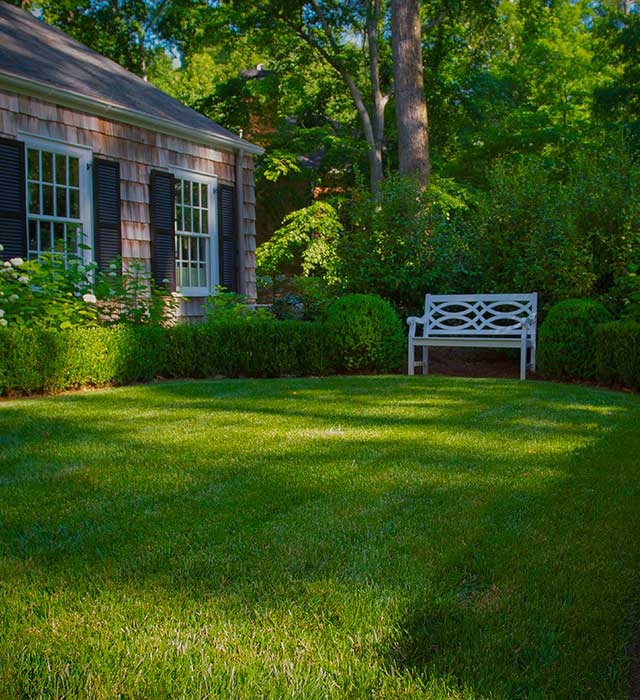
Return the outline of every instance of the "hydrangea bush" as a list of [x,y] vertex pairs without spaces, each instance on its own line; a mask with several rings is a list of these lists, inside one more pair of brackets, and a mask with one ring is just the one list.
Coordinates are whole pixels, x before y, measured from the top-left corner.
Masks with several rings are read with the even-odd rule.
[[122,273],[119,261],[115,261],[107,271],[98,271],[95,263],[85,265],[81,258],[49,254],[37,260],[27,261],[19,257],[4,261],[0,267],[0,327],[19,325],[44,329],[66,330],[72,328],[123,324],[161,324],[174,314],[177,299],[155,285],[142,265],[135,263]]

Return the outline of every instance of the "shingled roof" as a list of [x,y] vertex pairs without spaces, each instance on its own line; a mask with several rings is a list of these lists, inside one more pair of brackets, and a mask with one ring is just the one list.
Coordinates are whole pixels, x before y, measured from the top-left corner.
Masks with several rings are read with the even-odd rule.
[[129,123],[134,123],[166,133],[176,133],[196,141],[229,148],[241,148],[253,153],[261,153],[262,149],[240,138],[122,67],[59,30],[18,8],[0,0],[0,88],[26,93],[54,102]]

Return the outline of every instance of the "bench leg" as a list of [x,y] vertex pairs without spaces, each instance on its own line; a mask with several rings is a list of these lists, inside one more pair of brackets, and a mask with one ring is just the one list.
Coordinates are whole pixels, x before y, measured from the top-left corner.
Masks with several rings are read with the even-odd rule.
[[427,376],[429,368],[428,364],[429,362],[429,348],[423,345],[422,352],[422,374]]
[[533,372],[537,371],[536,370],[536,347],[535,343],[531,346],[530,353],[530,367]]
[[527,350],[526,341],[526,337],[523,337],[521,344],[520,372],[520,380],[526,380],[526,360]]
[[409,338],[408,349],[408,375],[412,376],[414,373],[415,351],[412,340]]

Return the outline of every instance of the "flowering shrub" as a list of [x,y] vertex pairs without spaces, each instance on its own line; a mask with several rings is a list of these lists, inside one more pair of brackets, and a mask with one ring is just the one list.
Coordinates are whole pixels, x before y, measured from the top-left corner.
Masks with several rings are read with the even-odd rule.
[[16,258],[3,262],[0,268],[0,325],[5,326],[17,324],[47,329],[65,329],[81,326],[92,326],[98,323],[98,313],[89,278],[89,269],[78,259],[70,259],[65,267],[65,260],[59,256],[52,255],[39,261],[25,261],[21,258]]
[[107,272],[98,271],[94,263],[85,265],[80,258],[51,254],[32,261],[16,258],[3,262],[0,267],[0,327],[22,325],[44,329],[67,329],[83,326],[130,324],[161,324],[173,315],[178,300],[174,297],[166,298],[166,292],[152,283],[150,275],[140,263],[133,263],[121,274],[119,261],[113,262]]

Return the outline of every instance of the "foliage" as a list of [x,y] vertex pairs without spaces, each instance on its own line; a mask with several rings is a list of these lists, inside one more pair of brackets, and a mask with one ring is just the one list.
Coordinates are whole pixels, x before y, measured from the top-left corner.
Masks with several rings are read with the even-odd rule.
[[108,271],[99,271],[94,263],[85,265],[79,257],[50,254],[32,261],[15,258],[4,262],[0,268],[0,326],[17,325],[64,330],[82,326],[87,327],[99,325],[142,324],[160,325],[174,317],[177,299],[155,284],[143,265],[133,262],[121,273],[121,261],[112,262]]
[[168,354],[165,375],[175,377],[207,377],[224,376],[273,377],[307,375],[325,375],[333,370],[332,359],[333,355],[325,324],[293,321],[279,321],[261,318],[250,322],[238,319],[212,324],[179,325],[167,330]]
[[306,321],[321,320],[326,320],[328,308],[336,296],[322,277],[303,277],[295,276],[286,279],[286,285],[285,292],[276,297],[270,307],[271,311],[276,318],[283,320],[302,320]]
[[206,323],[225,323],[231,321],[251,321],[270,318],[270,314],[264,308],[256,308],[249,305],[246,295],[239,294],[234,292],[225,291],[225,288],[219,286],[215,288],[215,294],[209,296],[207,301],[204,306],[204,315]]
[[163,329],[152,326],[123,326],[108,328],[95,327],[89,328],[81,326],[60,330],[14,324],[0,331],[0,393],[16,395],[38,392],[54,392],[86,386],[100,386],[149,380],[159,373],[164,363],[164,340]]
[[608,384],[617,384],[640,389],[640,323],[630,320],[620,320],[600,324],[595,331],[595,351],[596,373],[598,380]]
[[601,303],[587,299],[573,299],[560,302],[552,307],[539,330],[538,362],[541,373],[546,376],[556,378],[567,378],[590,379],[594,378],[596,367],[596,347],[594,336],[597,325],[612,320],[611,315]]
[[214,323],[176,326],[164,328],[152,325],[100,327],[77,327],[64,330],[45,329],[14,324],[0,330],[0,394],[20,395],[41,392],[49,393],[86,386],[100,386],[152,380],[154,376],[187,377],[241,376],[268,377],[299,375],[322,375],[332,372],[335,354],[325,323],[284,322],[259,317],[250,322],[245,318],[229,317]]
[[161,325],[175,318],[178,302],[178,295],[168,293],[165,287],[156,284],[151,274],[142,263],[135,261],[131,262],[123,269],[122,261],[118,259],[109,265],[108,271],[96,271],[95,293],[100,313],[100,321],[102,325],[112,325],[127,324],[138,325],[142,324]]
[[331,285],[337,282],[336,270],[337,260],[336,250],[340,236],[343,230],[336,211],[333,206],[325,202],[317,201],[310,206],[291,213],[284,218],[282,226],[273,235],[270,240],[259,246],[256,252],[257,270],[258,275],[268,276],[275,280],[279,274],[285,271],[296,273],[300,272],[304,276],[321,274],[327,283]]
[[0,268],[0,325],[4,326],[17,324],[43,328],[67,329],[83,325],[86,326],[97,325],[99,319],[92,287],[89,279],[91,268],[86,266],[77,258],[70,258],[66,263],[64,257],[53,254],[44,257],[38,261],[26,261],[21,258],[14,258],[4,262]]
[[375,197],[367,190],[355,190],[351,199],[344,202],[341,212],[346,233],[340,237],[337,249],[337,274],[343,289],[350,292],[377,294],[389,300],[400,310],[416,308],[427,290],[436,293],[464,291],[471,286],[470,275],[473,262],[468,255],[471,232],[462,224],[453,226],[450,222],[460,220],[471,200],[467,192],[434,177],[430,189],[424,190],[412,179],[395,176],[387,179]]
[[349,294],[336,300],[328,309],[328,329],[335,347],[339,368],[354,371],[392,372],[400,368],[404,357],[405,340],[402,325],[391,305],[379,297],[369,294]]

